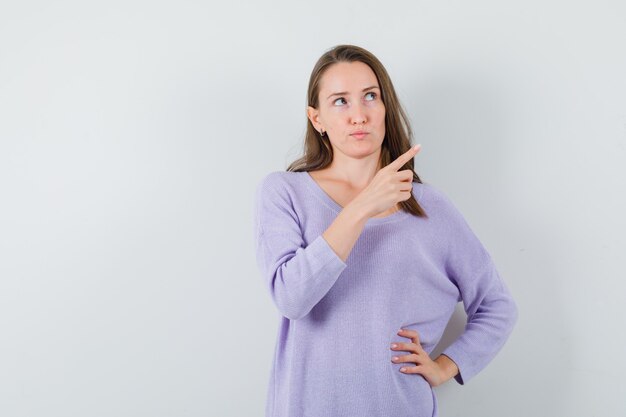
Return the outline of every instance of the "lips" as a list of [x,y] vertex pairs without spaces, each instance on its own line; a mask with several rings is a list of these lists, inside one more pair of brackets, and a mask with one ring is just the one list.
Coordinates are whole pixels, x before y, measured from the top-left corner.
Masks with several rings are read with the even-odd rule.
[[363,131],[356,131],[350,134],[354,136],[359,135],[364,135],[368,133],[369,132]]

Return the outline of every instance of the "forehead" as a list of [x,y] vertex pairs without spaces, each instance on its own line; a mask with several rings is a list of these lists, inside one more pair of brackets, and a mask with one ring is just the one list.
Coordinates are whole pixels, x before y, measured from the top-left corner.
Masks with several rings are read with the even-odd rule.
[[368,65],[358,61],[354,62],[342,62],[334,64],[328,68],[321,78],[320,85],[320,93],[326,93],[330,94],[334,92],[347,91],[359,92],[364,88],[371,86],[378,86],[376,75]]

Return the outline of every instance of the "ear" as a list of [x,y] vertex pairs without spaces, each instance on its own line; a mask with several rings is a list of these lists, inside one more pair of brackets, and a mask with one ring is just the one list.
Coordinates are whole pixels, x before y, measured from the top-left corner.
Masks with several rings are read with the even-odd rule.
[[319,121],[319,110],[318,110],[311,106],[307,106],[307,116],[315,128],[315,129],[319,131],[322,126],[321,125]]

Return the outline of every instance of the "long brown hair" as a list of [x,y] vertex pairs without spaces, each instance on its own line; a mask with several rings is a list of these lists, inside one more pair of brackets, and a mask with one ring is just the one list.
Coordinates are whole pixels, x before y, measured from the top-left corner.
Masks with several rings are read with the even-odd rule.
[[[381,99],[385,107],[385,135],[378,164],[379,168],[384,167],[410,149],[413,133],[407,116],[398,99],[389,75],[380,61],[370,52],[360,47],[353,45],[342,44],[334,47],[324,53],[317,61],[310,76],[307,97],[308,105],[318,109],[320,81],[324,73],[331,65],[341,62],[352,62],[359,61],[369,66],[377,77],[381,92]],[[318,170],[330,165],[333,159],[332,147],[329,141],[322,138],[308,119],[304,143],[304,155],[289,165],[287,171],[297,172]],[[401,209],[419,217],[428,217],[423,209],[418,203],[411,190],[411,196],[408,200],[400,202]],[[413,173],[413,182],[423,183],[414,170],[414,160],[410,159],[400,170],[411,169]]]

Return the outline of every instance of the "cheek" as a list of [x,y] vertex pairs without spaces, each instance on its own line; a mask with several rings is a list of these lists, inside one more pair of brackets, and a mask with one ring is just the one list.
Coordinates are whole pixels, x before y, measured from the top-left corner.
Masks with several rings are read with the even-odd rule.
[[382,129],[385,125],[385,112],[384,107],[379,113],[378,111],[376,117],[378,122]]
[[340,124],[339,120],[341,119],[335,115],[335,116],[328,117],[326,120],[326,125],[328,129],[332,131],[337,129]]
[[372,109],[378,120],[379,119],[380,119],[384,120],[385,116],[385,109],[384,105],[381,104]]

